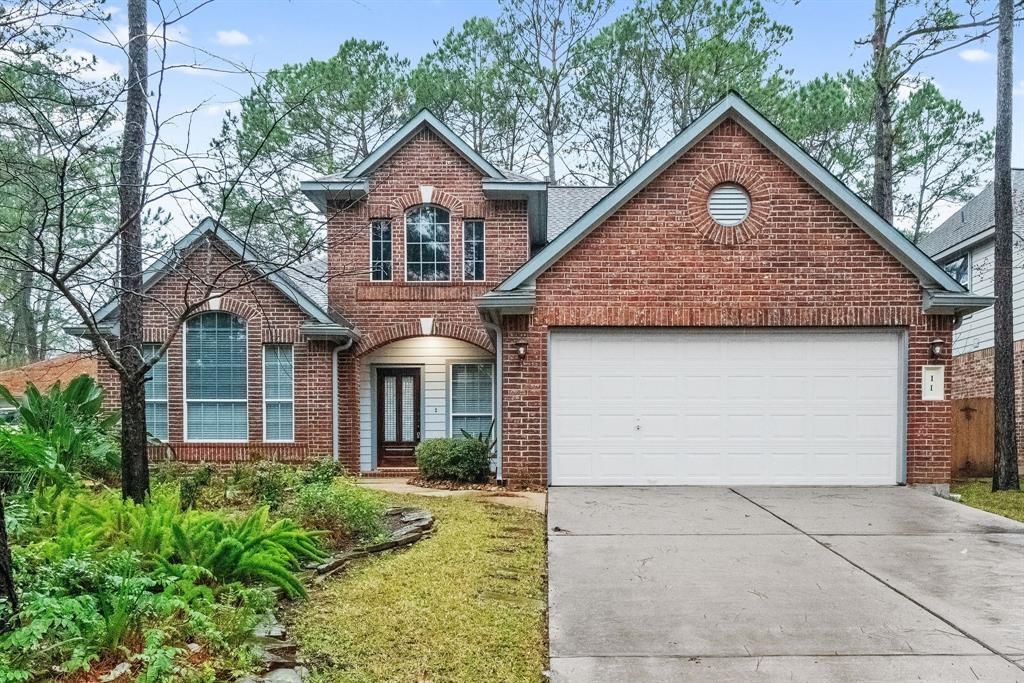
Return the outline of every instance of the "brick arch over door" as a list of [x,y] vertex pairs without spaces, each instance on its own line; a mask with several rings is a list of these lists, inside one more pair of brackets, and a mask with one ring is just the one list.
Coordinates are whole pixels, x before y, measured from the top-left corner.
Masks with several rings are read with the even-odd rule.
[[[359,340],[353,350],[353,355],[360,357],[393,342],[409,338],[423,336],[419,318],[415,320],[378,329]],[[494,348],[488,335],[481,329],[458,323],[435,320],[431,336],[452,338],[472,344],[492,353]]]

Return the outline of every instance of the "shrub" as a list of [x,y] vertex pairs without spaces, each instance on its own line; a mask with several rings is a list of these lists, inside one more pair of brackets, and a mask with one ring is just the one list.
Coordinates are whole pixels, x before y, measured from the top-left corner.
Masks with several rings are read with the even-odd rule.
[[420,443],[416,450],[417,464],[421,473],[426,479],[445,480],[474,483],[486,481],[490,474],[490,450],[485,442],[480,439],[462,438],[444,438],[427,440]]
[[119,421],[119,413],[103,413],[103,391],[93,378],[82,374],[63,387],[58,381],[45,394],[29,383],[23,398],[14,397],[5,387],[0,386],[0,397],[15,406],[20,427],[23,431],[41,436],[53,450],[60,465],[70,472],[77,472],[89,477],[108,480],[115,476],[120,466],[120,448],[115,436],[115,429]]
[[186,470],[179,479],[179,487],[180,503],[183,510],[196,507],[200,495],[205,488],[211,484],[214,474],[213,467],[207,464],[203,464],[197,467]]
[[237,486],[256,503],[266,505],[272,510],[276,510],[285,500],[290,490],[301,483],[301,479],[297,469],[286,464],[270,461],[261,461],[254,464],[239,465],[232,471],[230,482]]
[[329,459],[321,459],[302,473],[301,479],[303,484],[330,484],[336,477],[345,476],[345,468],[339,463]]
[[330,483],[315,483],[301,489],[289,507],[289,514],[299,520],[304,527],[325,530],[335,546],[339,547],[350,539],[371,540],[381,536],[385,531],[383,516],[386,506],[382,499],[373,492],[357,485],[351,479],[339,479]]

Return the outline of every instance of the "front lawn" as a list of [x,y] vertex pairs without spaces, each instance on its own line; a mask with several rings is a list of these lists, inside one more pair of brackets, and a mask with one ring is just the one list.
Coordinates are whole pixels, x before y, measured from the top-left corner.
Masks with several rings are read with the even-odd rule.
[[1009,491],[991,492],[991,479],[973,479],[953,483],[951,487],[951,493],[961,495],[961,503],[980,509],[1010,518],[1024,523],[1024,491]]
[[308,602],[297,604],[291,615],[290,634],[296,639],[312,671],[313,682],[356,681],[462,681],[479,683],[541,680],[546,661],[544,566],[545,558],[543,517],[537,513],[458,498],[436,498],[390,495],[389,504],[430,508],[438,521],[435,534],[406,550],[378,555],[359,561],[320,590],[311,590]]

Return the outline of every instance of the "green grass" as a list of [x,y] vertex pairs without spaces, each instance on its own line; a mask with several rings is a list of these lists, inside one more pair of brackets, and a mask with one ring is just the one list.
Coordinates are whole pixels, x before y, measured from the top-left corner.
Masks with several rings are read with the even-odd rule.
[[310,593],[309,600],[296,606],[290,630],[310,667],[313,682],[367,682],[390,681],[471,682],[540,681],[547,655],[545,620],[545,557],[543,517],[536,513],[458,498],[436,498],[391,495],[388,502],[432,509],[438,523],[434,535],[405,550],[381,554],[355,563],[336,580]]
[[951,487],[951,493],[962,495],[961,502],[970,506],[1010,518],[1024,523],[1024,491],[1009,491],[991,492],[991,479],[973,479],[954,483]]

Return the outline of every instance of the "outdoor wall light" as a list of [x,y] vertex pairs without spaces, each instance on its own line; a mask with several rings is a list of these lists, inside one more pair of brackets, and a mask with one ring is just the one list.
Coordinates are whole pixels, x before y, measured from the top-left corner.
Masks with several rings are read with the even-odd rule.
[[936,338],[930,342],[930,354],[933,359],[938,359],[942,356],[944,348],[944,340]]
[[420,323],[421,331],[422,335],[427,336],[432,335],[434,323],[434,317],[424,317],[420,319]]
[[526,343],[520,343],[516,349],[517,356],[521,359],[525,358],[527,350],[527,346]]

